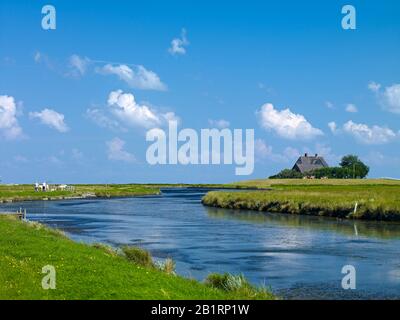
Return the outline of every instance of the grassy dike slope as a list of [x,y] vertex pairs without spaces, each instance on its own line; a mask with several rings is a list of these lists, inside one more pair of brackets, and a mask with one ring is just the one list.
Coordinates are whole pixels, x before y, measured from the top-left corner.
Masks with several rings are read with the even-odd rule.
[[[203,199],[203,204],[210,206],[233,209],[243,209],[279,213],[298,214],[369,220],[400,221],[400,182],[390,180],[300,180],[258,180],[239,183],[243,186],[261,188],[269,188],[270,190],[246,192],[210,192]],[[357,210],[354,215],[354,209],[357,202]]]
[[[141,267],[112,252],[84,244],[76,243],[54,230],[49,229],[39,224],[25,223],[3,215],[0,220],[0,299],[248,299],[250,296],[215,289],[193,280],[184,279],[178,276],[169,275],[155,269]],[[57,288],[53,290],[44,290],[41,286],[41,282],[44,275],[40,272],[45,265],[53,265],[56,270],[56,282]]]

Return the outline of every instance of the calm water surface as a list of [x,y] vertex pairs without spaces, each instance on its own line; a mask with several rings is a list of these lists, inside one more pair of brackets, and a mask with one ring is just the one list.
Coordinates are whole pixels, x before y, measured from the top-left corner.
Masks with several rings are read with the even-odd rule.
[[[242,273],[255,284],[271,286],[274,291],[287,298],[305,299],[380,298],[400,298],[400,224],[390,223],[339,221],[334,219],[276,214],[268,214],[246,211],[235,211],[203,207],[200,201],[206,190],[200,189],[164,189],[162,195],[134,198],[29,202],[0,205],[9,210],[24,207],[29,213],[28,218],[62,229],[73,239],[86,242],[102,242],[117,246],[124,244],[138,245],[150,250],[153,256],[160,259],[170,257],[177,261],[177,271],[182,275],[202,280],[211,272]],[[342,267],[349,264],[355,266],[357,273],[357,290],[346,291],[341,289]]]

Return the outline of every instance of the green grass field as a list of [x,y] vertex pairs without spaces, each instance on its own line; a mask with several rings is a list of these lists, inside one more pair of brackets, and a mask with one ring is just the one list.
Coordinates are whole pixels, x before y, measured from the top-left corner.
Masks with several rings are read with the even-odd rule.
[[[400,221],[400,182],[392,180],[306,180],[299,179],[280,180],[267,180],[241,181],[239,185],[269,190],[245,192],[210,192],[203,199],[204,204],[210,206],[233,209],[243,209],[279,213],[299,214],[357,219],[395,221]],[[353,212],[357,203],[356,213]]]
[[136,196],[158,194],[160,191],[158,187],[154,186],[130,184],[91,185],[87,184],[88,185],[74,185],[74,191],[58,191],[36,192],[35,193],[33,185],[0,185],[0,202],[15,201],[38,200],[47,200],[66,199],[76,197],[121,197]]
[[[273,295],[266,291],[245,290],[228,292],[223,290],[214,288],[194,280],[185,279],[175,275],[170,275],[153,268],[142,267],[129,261],[124,257],[112,251],[74,242],[70,240],[55,230],[48,229],[38,224],[20,222],[6,216],[0,216],[0,299],[274,299]],[[41,284],[43,276],[41,268],[47,265],[55,266],[56,273],[56,290],[44,290]]]

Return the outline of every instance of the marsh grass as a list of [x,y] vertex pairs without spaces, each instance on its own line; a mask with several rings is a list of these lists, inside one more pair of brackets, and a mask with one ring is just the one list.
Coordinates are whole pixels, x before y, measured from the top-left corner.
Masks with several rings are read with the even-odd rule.
[[[400,221],[400,184],[370,184],[360,181],[361,184],[357,185],[352,182],[348,185],[342,184],[323,184],[317,185],[313,180],[309,183],[300,179],[301,184],[286,185],[278,183],[271,188],[271,190],[246,192],[209,192],[202,200],[203,204],[210,206],[233,209],[239,209],[252,210],[275,213],[283,213],[335,217],[340,218],[373,220],[396,221]],[[357,212],[353,212],[357,202]]]

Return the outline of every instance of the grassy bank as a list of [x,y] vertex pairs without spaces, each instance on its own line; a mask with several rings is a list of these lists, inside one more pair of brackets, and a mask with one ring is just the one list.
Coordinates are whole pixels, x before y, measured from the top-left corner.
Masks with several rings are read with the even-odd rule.
[[33,185],[0,185],[0,202],[20,201],[39,200],[52,200],[74,198],[107,197],[123,197],[147,195],[157,194],[160,192],[159,188],[155,186],[123,184],[116,184],[102,185],[96,184],[98,185],[74,185],[74,191],[58,191],[36,192],[35,193]]
[[[242,185],[260,188],[267,188],[271,190],[263,191],[241,192],[210,192],[203,199],[203,204],[210,206],[233,209],[245,209],[277,213],[300,214],[355,219],[395,221],[400,221],[400,182],[390,180],[303,180],[261,180],[242,182]],[[355,214],[354,210],[357,202],[357,209]]]
[[[133,262],[112,250],[73,242],[55,230],[48,229],[39,224],[25,223],[6,216],[0,216],[0,299],[231,299],[274,298],[266,291],[260,291],[251,289],[230,291],[214,288],[209,285],[186,279],[160,271],[150,266],[145,267]],[[42,279],[45,275],[40,272],[45,265],[54,265],[56,272],[56,290],[44,290],[41,285]]]
[[60,191],[34,192],[34,185],[0,185],[0,203],[5,202],[30,201],[39,200],[58,200],[76,198],[89,198],[100,197],[104,198],[113,197],[128,197],[159,194],[160,192],[160,188],[199,188],[216,189],[220,188],[231,189],[247,189],[252,187],[239,184],[106,184],[83,184],[73,185],[74,189],[73,191]]

